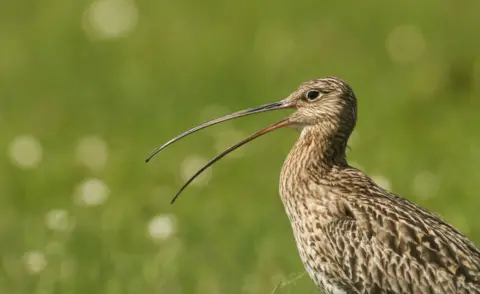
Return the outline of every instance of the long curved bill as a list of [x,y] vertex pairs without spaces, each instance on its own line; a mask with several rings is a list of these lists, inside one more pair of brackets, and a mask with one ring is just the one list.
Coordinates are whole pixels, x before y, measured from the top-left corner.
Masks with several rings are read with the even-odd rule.
[[[240,111],[209,121],[191,129],[177,136],[170,140],[150,154],[150,155],[146,160],[146,162],[150,162],[151,158],[171,144],[195,132],[213,125],[240,117],[247,116],[253,114],[275,110],[291,108],[294,108],[293,104],[283,101],[276,102],[267,104],[261,106]],[[217,161],[229,153],[249,142],[259,137],[276,129],[290,125],[289,124],[289,120],[286,118],[248,137],[227,149],[223,152],[216,156],[190,178],[176,194],[171,203],[173,203],[184,189],[197,177],[205,170]]]

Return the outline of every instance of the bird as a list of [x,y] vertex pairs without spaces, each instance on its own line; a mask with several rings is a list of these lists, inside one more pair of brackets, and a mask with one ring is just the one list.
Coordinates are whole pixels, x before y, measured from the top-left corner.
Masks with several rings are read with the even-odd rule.
[[172,204],[184,189],[201,173],[230,152],[257,138],[280,128],[293,128],[300,132],[299,137],[286,158],[280,172],[279,194],[289,220],[300,258],[308,274],[321,292],[328,294],[372,293],[480,293],[480,249],[460,231],[437,215],[400,196],[388,191],[376,184],[372,178],[362,171],[349,165],[346,157],[347,143],[357,123],[357,99],[351,87],[340,77],[328,76],[303,82],[292,94],[279,101],[240,111],[206,122],[175,137],[157,149],[147,158],[147,162],[156,154],[171,144],[186,136],[205,128],[231,119],[274,110],[290,109],[295,111],[283,119],[233,145],[216,156],[191,177],[173,198]]

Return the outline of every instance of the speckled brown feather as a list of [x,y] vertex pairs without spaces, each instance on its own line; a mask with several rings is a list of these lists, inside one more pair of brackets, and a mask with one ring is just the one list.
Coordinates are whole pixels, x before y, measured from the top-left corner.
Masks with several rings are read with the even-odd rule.
[[[347,165],[345,150],[348,139],[355,126],[357,113],[356,98],[350,87],[343,80],[333,77],[304,82],[288,99],[297,105],[297,112],[290,117],[293,125],[301,131],[301,136],[289,154],[282,169],[280,183],[280,194],[292,226],[299,253],[309,275],[324,293],[480,293],[480,251],[467,237],[437,216],[402,198],[382,189],[361,171]],[[313,89],[323,93],[317,101],[306,101],[305,94]]]

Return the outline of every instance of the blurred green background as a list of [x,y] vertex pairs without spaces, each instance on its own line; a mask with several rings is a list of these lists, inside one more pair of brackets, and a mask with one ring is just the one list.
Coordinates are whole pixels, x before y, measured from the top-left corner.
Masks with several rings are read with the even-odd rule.
[[230,112],[282,99],[304,80],[334,74],[350,82],[359,100],[359,124],[350,142],[350,164],[363,169],[381,185],[437,213],[480,244],[479,197],[480,133],[480,32],[480,1],[341,1],[221,1],[45,0],[0,1],[0,293],[318,293],[304,272],[278,192],[279,168],[298,134],[290,129],[267,135],[226,157],[185,191],[175,206],[168,203],[179,187],[202,163],[239,139],[287,115],[289,111],[263,114],[219,125],[189,137],[162,152],[148,166],[143,160],[149,153],[171,137],[199,123]]

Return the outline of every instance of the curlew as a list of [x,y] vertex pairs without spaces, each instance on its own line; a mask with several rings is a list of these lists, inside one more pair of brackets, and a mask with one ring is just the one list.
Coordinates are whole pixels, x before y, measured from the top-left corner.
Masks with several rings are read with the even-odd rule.
[[405,199],[383,189],[376,184],[363,172],[348,165],[346,158],[347,142],[355,126],[357,118],[357,104],[354,92],[347,83],[335,76],[306,81],[288,97],[280,101],[241,111],[204,123],[172,139],[152,153],[147,160],[170,144],[201,129],[235,118],[263,112],[284,109],[296,109],[293,114],[237,143],[215,157],[190,178],[175,196],[172,203],[190,182],[207,168],[230,152],[262,135],[283,127],[294,127],[302,133],[288,155],[281,170],[279,189],[281,198],[291,225],[300,257],[311,279],[325,293],[480,293],[480,251],[466,236],[439,217]]

